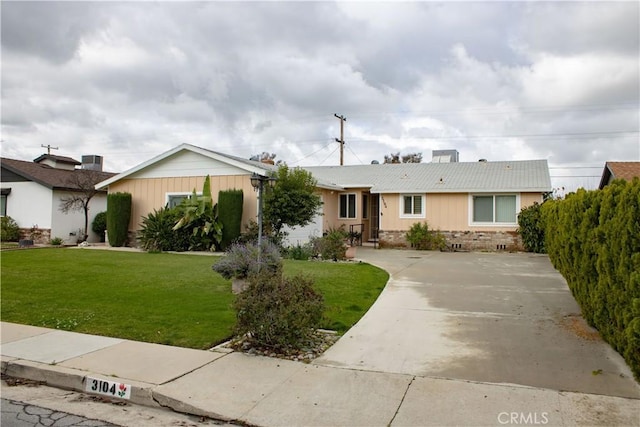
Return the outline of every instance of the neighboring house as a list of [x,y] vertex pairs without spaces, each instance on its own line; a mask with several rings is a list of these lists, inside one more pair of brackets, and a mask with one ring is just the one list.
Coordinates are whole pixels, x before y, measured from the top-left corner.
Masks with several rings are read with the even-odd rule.
[[[342,226],[362,232],[365,241],[378,237],[380,242],[390,245],[406,245],[405,232],[416,222],[428,221],[430,228],[440,230],[445,234],[448,244],[460,249],[477,249],[492,250],[517,248],[521,246],[517,232],[517,216],[521,209],[534,203],[543,201],[543,194],[552,191],[547,160],[498,162],[377,164],[353,166],[305,167],[318,180],[318,192],[323,198],[323,212],[307,227],[290,230],[289,243],[304,242],[312,235],[320,236],[324,230]],[[186,144],[175,148],[97,185],[101,189],[108,189],[109,193],[127,192],[132,194],[132,218],[129,231],[133,235],[139,229],[142,217],[166,204],[173,205],[189,195],[193,189],[200,190],[205,176],[211,176],[212,197],[216,203],[219,190],[242,189],[244,194],[243,224],[257,217],[257,197],[250,183],[251,173],[264,175],[274,170],[275,166],[224,154]]]
[[[101,156],[83,156],[84,164],[68,157],[44,154],[32,162],[5,158],[1,158],[0,191],[1,195],[0,216],[11,216],[20,227],[22,238],[33,238],[40,243],[48,243],[51,238],[59,237],[66,243],[75,244],[82,235],[84,224],[84,214],[83,210],[64,213],[59,209],[62,199],[80,191],[74,177],[78,174],[94,174],[98,180],[103,180],[116,174],[101,171]],[[106,210],[106,190],[93,197],[89,203],[89,242],[100,241],[100,237],[91,231],[91,224],[96,214]]]
[[630,181],[635,177],[640,177],[640,162],[606,162],[598,189],[602,189],[614,179],[622,179]]

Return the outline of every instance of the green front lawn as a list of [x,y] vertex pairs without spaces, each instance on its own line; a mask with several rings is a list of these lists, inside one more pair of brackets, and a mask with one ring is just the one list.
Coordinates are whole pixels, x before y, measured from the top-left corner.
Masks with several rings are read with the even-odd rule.
[[[217,258],[184,254],[158,254],[57,248],[3,252],[1,256],[1,316],[3,321],[70,330],[86,333],[193,348],[208,348],[230,337],[235,321],[230,281],[225,280],[210,268]],[[315,278],[317,289],[324,295],[327,308],[323,327],[343,332],[355,323],[368,309],[382,290],[388,278],[387,272],[367,264],[344,263],[340,264],[298,261],[285,261],[285,275],[304,273]]]

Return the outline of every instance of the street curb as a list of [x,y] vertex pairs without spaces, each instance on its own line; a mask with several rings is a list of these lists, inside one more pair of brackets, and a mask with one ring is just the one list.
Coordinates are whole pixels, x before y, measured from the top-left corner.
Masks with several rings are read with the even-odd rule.
[[[18,359],[8,361],[2,360],[2,373],[10,377],[26,379],[44,383],[49,386],[64,389],[86,393],[85,388],[86,375],[90,375],[111,381],[119,382],[123,382],[131,386],[131,398],[124,401],[151,407],[162,407],[154,398],[153,390],[157,385],[115,377],[102,375],[96,375],[80,370],[54,365]],[[110,398],[108,399],[121,400],[116,398]]]

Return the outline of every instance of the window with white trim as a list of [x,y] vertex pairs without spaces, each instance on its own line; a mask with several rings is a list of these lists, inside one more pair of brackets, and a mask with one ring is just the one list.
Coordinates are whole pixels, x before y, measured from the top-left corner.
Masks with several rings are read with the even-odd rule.
[[517,217],[518,199],[516,195],[472,195],[472,223],[477,224],[507,224],[512,225],[517,224]]
[[167,204],[169,208],[173,208],[180,205],[184,200],[189,199],[192,195],[192,193],[168,193],[166,197],[167,197]]
[[339,199],[339,218],[343,219],[347,219],[356,218],[356,193],[349,193],[347,194],[340,194]]
[[2,194],[1,196],[0,194],[0,216],[6,216],[7,200],[7,195]]
[[425,213],[424,205],[425,199],[424,195],[402,195],[401,198],[400,216],[403,218],[425,218]]

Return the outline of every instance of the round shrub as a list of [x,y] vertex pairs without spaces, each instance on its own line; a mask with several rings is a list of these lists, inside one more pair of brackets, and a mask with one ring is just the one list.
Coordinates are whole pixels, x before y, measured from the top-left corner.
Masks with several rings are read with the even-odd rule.
[[212,269],[220,274],[226,279],[238,278],[243,279],[259,273],[262,274],[272,274],[277,271],[282,267],[282,261],[278,247],[269,241],[263,241],[261,251],[257,244],[249,243],[245,244],[235,243],[228,249],[225,256],[212,266]]
[[101,242],[103,242],[105,238],[105,232],[107,228],[107,215],[106,210],[105,212],[101,212],[96,215],[92,223],[92,231],[99,236]]

